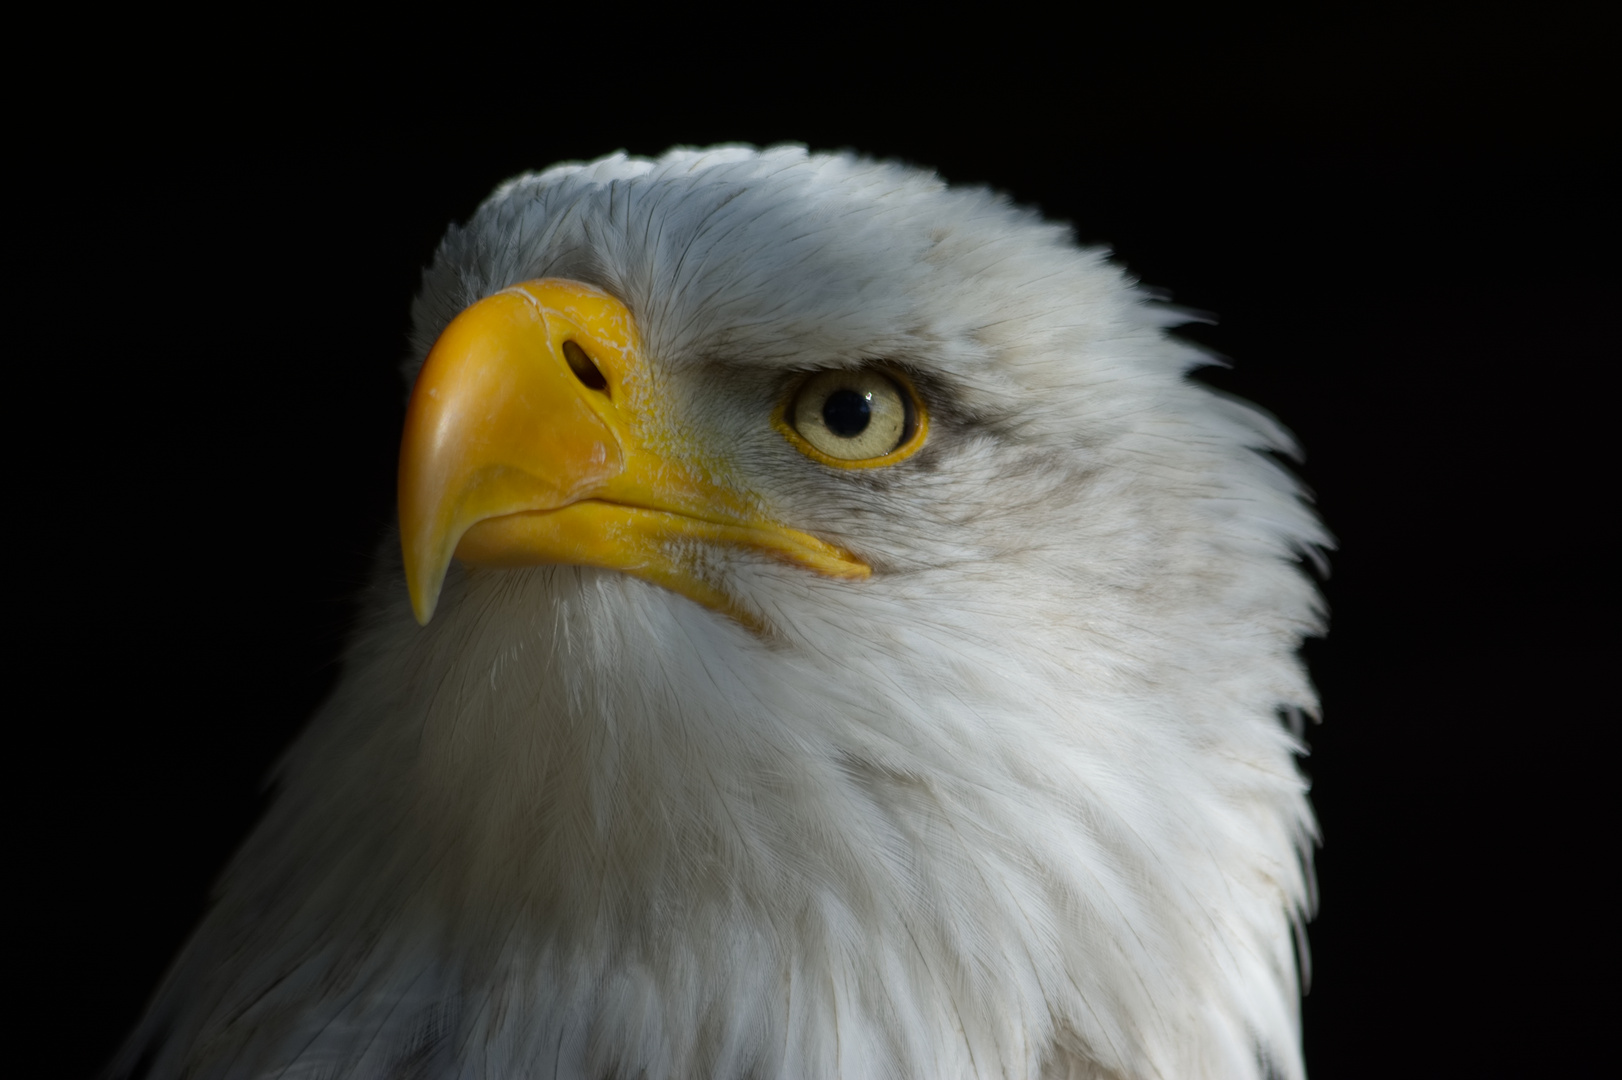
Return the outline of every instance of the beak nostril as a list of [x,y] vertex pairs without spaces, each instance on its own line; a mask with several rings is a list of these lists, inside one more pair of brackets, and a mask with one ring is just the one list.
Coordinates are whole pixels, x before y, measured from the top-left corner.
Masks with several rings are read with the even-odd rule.
[[607,380],[601,371],[584,350],[573,341],[564,341],[562,348],[565,358],[571,370],[579,381],[590,389],[607,394]]

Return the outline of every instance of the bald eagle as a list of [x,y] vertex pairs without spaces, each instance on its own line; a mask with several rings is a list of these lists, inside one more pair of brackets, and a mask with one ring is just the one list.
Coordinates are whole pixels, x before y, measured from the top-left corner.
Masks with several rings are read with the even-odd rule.
[[1329,542],[1288,470],[1291,437],[1263,413],[1186,378],[1203,354],[1167,334],[1178,317],[1065,230],[984,190],[949,187],[928,171],[846,155],[729,147],[559,166],[506,183],[442,242],[416,301],[398,517],[335,691],[278,769],[276,797],[114,1068],[164,1078],[636,1078],[1301,1077],[1297,938],[1308,911],[1315,828],[1286,711],[1316,708],[1296,649],[1324,618],[1303,563]]

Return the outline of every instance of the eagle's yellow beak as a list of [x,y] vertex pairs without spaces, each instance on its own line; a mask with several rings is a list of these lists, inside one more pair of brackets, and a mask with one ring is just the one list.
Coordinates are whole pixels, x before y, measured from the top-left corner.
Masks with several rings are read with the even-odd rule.
[[474,565],[507,567],[557,563],[603,567],[634,574],[753,625],[756,621],[705,572],[704,551],[717,545],[751,548],[836,578],[866,578],[871,569],[848,552],[763,516],[746,493],[723,485],[691,457],[655,442],[680,443],[654,434],[666,431],[631,314],[619,301],[586,284],[545,278],[516,285],[470,306],[447,326],[424,363],[409,401],[399,464],[399,511],[408,591],[419,623],[430,620],[452,555]]

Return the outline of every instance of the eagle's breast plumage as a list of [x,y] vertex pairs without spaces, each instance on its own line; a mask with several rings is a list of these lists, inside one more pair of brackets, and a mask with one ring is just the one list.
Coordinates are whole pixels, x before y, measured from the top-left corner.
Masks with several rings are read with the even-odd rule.
[[[215,906],[163,986],[132,1048],[153,1046],[153,1077],[768,1077],[1301,1076],[1295,936],[1309,904],[1312,819],[1284,711],[1315,708],[1296,647],[1322,623],[1317,593],[1298,563],[1328,542],[1296,483],[1271,455],[1293,451],[1288,435],[1262,413],[1185,378],[1203,356],[1165,333],[1176,317],[1063,230],[984,191],[948,188],[928,172],[846,156],[725,148],[554,168],[507,183],[443,243],[415,306],[413,370],[460,311],[521,281],[576,280],[617,299],[633,315],[648,373],[633,407],[656,443],[774,520],[859,556],[872,576],[846,581],[725,544],[677,553],[748,614],[734,618],[629,572],[567,564],[501,569],[450,565],[432,622],[419,627],[404,594],[397,540],[388,546],[337,689],[279,769],[275,804],[224,877]],[[785,393],[809,372],[862,368],[898,372],[929,409],[929,436],[915,454],[882,469],[840,470],[807,458],[768,421]]]

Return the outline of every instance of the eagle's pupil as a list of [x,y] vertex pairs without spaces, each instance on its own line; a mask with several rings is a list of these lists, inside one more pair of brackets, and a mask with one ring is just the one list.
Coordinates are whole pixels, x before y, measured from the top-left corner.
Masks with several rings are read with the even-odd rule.
[[828,396],[822,408],[822,416],[830,432],[842,438],[851,438],[863,432],[870,422],[871,408],[867,395],[851,389],[841,389]]

